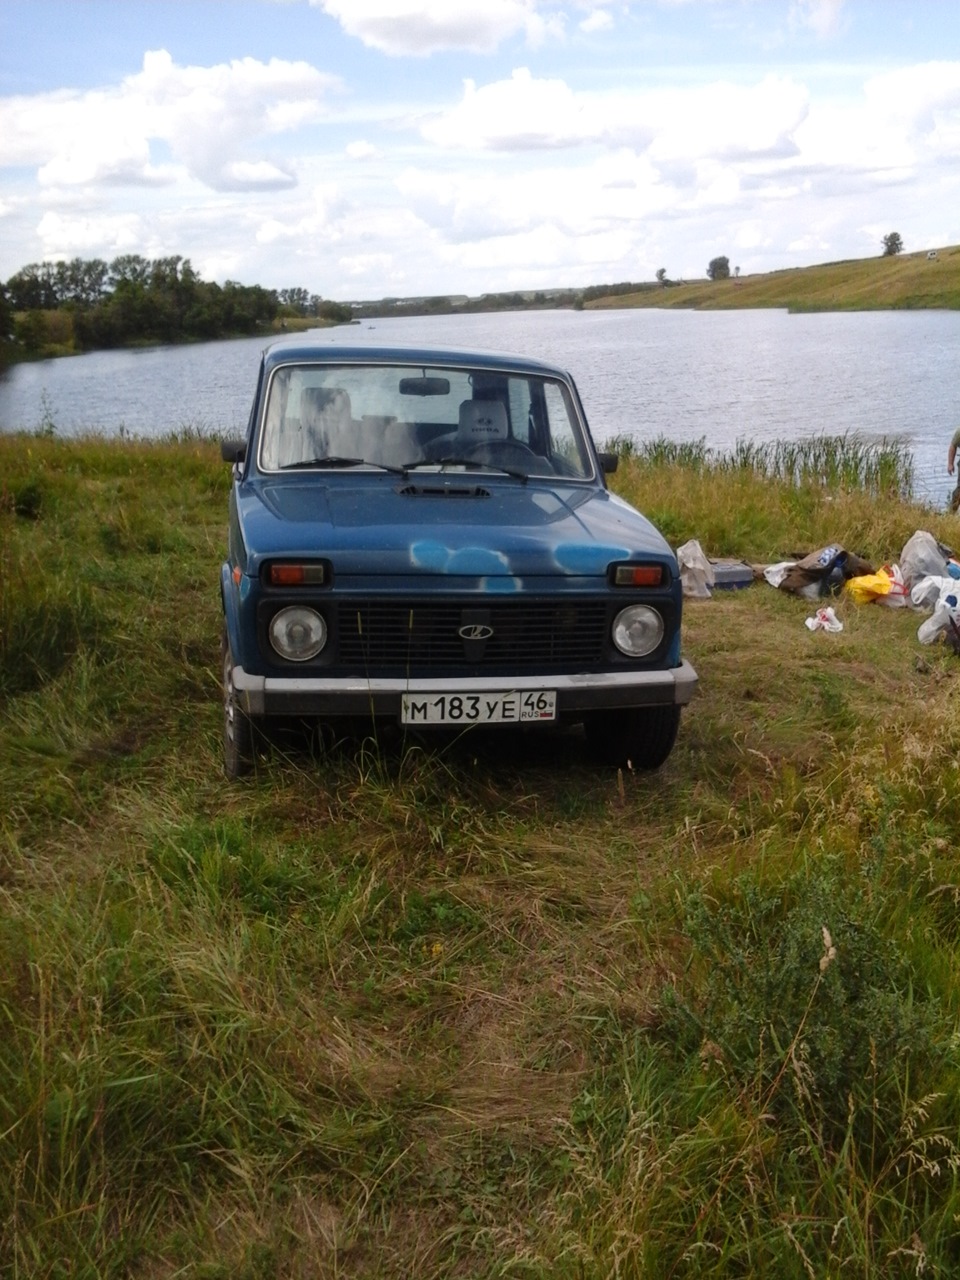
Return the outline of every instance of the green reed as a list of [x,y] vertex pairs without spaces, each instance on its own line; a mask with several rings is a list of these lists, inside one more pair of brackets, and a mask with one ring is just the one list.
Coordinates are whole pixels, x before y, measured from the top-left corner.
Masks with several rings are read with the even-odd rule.
[[649,441],[638,441],[622,436],[613,438],[605,447],[645,467],[677,467],[694,471],[742,472],[799,486],[806,485],[909,499],[913,489],[914,467],[912,453],[904,440],[893,437],[866,439],[852,433],[839,436],[818,436],[806,440],[757,442],[738,439],[731,451],[708,449],[705,438],[690,442],[675,442],[661,436]]

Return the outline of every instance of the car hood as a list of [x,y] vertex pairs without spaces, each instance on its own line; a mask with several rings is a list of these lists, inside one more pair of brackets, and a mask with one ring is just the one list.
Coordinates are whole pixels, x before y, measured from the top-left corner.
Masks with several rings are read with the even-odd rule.
[[393,477],[338,477],[334,482],[259,479],[237,487],[237,513],[248,556],[247,572],[255,573],[262,560],[273,557],[322,556],[332,560],[336,574],[375,575],[406,574],[506,577],[539,575],[604,576],[610,561],[641,558],[665,560],[676,574],[674,553],[654,526],[627,503],[600,487],[470,477],[415,479],[398,483]]

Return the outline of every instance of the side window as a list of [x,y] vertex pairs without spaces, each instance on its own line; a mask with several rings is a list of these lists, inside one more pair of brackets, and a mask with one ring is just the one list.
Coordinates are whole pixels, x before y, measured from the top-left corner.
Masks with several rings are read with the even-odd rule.
[[586,461],[582,453],[579,434],[571,420],[572,409],[559,383],[547,382],[543,385],[544,397],[544,406],[547,418],[551,454],[557,466],[568,476],[582,477],[587,474]]
[[530,384],[526,379],[511,378],[509,382],[509,404],[511,428],[514,438],[527,445],[532,445],[531,433],[530,410],[531,403]]
[[260,449],[260,464],[267,469],[272,469],[297,459],[296,446],[288,448],[288,416],[290,408],[291,370],[281,369],[274,373],[270,386],[268,402],[262,429]]

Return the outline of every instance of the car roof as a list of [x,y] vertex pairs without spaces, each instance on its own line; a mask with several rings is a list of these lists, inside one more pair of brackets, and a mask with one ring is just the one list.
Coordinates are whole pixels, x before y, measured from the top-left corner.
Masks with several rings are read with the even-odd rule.
[[562,367],[529,357],[492,351],[415,345],[305,341],[302,337],[291,336],[272,343],[263,353],[266,369],[289,363],[344,363],[436,365],[558,376],[569,380],[570,374]]

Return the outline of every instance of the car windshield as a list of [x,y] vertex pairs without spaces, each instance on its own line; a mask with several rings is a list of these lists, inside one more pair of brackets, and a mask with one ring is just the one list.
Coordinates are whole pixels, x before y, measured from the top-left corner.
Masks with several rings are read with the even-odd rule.
[[279,366],[272,375],[262,422],[258,457],[261,470],[360,467],[499,471],[522,477],[565,477],[582,480],[593,475],[593,466],[569,389],[562,380],[530,373],[450,367],[345,363],[341,365],[304,363]]

